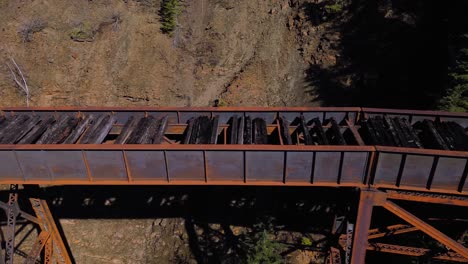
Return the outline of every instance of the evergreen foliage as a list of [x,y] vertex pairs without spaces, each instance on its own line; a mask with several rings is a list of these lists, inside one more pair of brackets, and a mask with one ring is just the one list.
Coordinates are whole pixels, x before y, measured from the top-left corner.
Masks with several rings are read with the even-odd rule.
[[283,247],[279,242],[275,241],[273,235],[274,227],[271,219],[267,219],[260,222],[255,225],[250,233],[248,234],[241,240],[244,245],[244,247],[246,254],[246,259],[245,263],[250,264],[280,264],[284,263],[283,259],[280,254]]
[[180,5],[179,0],[162,0],[160,12],[162,26],[161,24],[161,31],[164,33],[171,35],[175,29],[177,25],[177,15],[179,14],[180,10]]
[[336,1],[335,3],[323,6],[327,14],[337,14],[342,12],[344,7],[344,6],[340,1]]
[[460,39],[460,44],[458,50],[456,50],[454,67],[453,65],[449,70],[449,87],[446,92],[445,96],[440,100],[439,107],[440,109],[453,112],[468,112],[468,34],[463,34]]

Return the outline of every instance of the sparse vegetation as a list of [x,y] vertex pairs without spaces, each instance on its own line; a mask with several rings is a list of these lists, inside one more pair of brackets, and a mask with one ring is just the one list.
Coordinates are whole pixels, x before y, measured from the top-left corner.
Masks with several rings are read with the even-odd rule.
[[47,25],[47,24],[43,19],[39,18],[35,18],[22,24],[19,29],[18,32],[21,38],[23,43],[32,41],[34,33],[42,31]]
[[70,35],[71,39],[75,40],[76,41],[92,41],[94,40],[95,30],[91,23],[87,22],[81,22],[83,23],[79,23],[79,25],[75,27],[71,30]]
[[117,13],[113,13],[111,17],[112,23],[112,30],[114,31],[118,31],[120,29],[120,25],[122,21],[121,14],[116,12]]
[[246,255],[245,263],[250,264],[262,264],[266,263],[273,264],[279,264],[284,263],[283,259],[280,254],[283,247],[279,242],[275,241],[273,235],[274,230],[273,219],[269,218],[255,224],[251,232],[245,235],[243,239],[241,239]]
[[342,3],[340,2],[336,2],[334,3],[329,5],[325,5],[324,8],[326,13],[329,14],[337,14],[342,12],[344,7]]
[[329,14],[337,14],[342,12],[343,10],[343,5],[340,3],[335,3],[333,4],[324,6],[326,12]]
[[311,239],[310,239],[307,237],[302,237],[301,242],[302,245],[305,246],[312,246],[312,242]]
[[161,31],[171,36],[177,25],[177,16],[180,12],[180,5],[179,0],[162,0],[161,5],[160,13],[161,21]]

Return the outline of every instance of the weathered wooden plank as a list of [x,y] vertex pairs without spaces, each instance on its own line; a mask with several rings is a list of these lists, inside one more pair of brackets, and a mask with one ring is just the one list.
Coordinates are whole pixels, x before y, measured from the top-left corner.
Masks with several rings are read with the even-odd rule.
[[156,133],[161,121],[161,120],[154,117],[151,117],[149,120],[149,124],[145,130],[142,132],[144,132],[142,136],[141,137],[139,144],[152,144]]
[[190,138],[190,144],[197,144],[198,136],[199,136],[200,124],[200,118],[196,118],[194,121],[194,122],[191,135]]
[[126,122],[120,133],[114,143],[115,144],[125,144],[126,141],[132,132],[134,128],[135,128],[138,121],[138,119],[134,116],[130,116],[128,120]]
[[26,123],[31,117],[27,115],[18,115],[18,116],[12,119],[6,127],[5,126],[1,132],[0,130],[0,143],[3,142],[3,138],[6,141],[10,138],[14,137],[18,132],[20,130],[21,130],[22,125]]
[[32,118],[26,123],[24,125],[18,133],[13,137],[9,139],[11,145],[12,144],[16,143],[20,140],[36,126],[37,126],[40,121],[41,121],[41,117],[39,116],[35,116]]
[[194,119],[193,117],[189,119],[187,127],[184,134],[185,134],[183,142],[183,144],[190,144],[191,140],[191,137],[193,129],[195,122],[195,117]]
[[387,115],[383,115],[383,120],[388,132],[392,139],[392,141],[395,145],[396,146],[401,147],[402,145],[402,143],[399,137],[393,122],[391,120]]
[[0,116],[0,130],[4,122],[6,122],[6,117],[4,116]]
[[327,132],[329,142],[334,145],[346,145],[346,142],[335,119],[333,118],[331,118],[330,123],[331,123],[331,127],[330,127]]
[[448,127],[450,128],[454,135],[455,145],[456,149],[458,150],[467,151],[468,149],[468,136],[465,132],[463,127],[458,124],[458,123],[450,121],[451,122],[447,122]]
[[376,145],[384,145],[384,146],[388,145],[388,142],[386,140],[386,138],[384,132],[383,132],[381,127],[377,125],[374,118],[369,118],[367,121],[368,126],[370,127],[375,134],[378,144]]
[[207,116],[200,116],[199,119],[199,127],[196,144],[209,144],[211,139],[212,124],[211,119]]
[[284,117],[280,117],[279,119],[280,127],[280,134],[283,140],[283,144],[286,145],[292,145],[292,139],[290,134],[289,133],[289,123]]
[[96,130],[104,120],[109,118],[109,115],[107,114],[101,114],[94,119],[92,123],[84,133],[78,143],[81,144],[89,144],[91,138],[95,136],[96,132]]
[[78,124],[80,120],[79,118],[75,117],[71,117],[69,118],[68,118],[66,123],[64,123],[61,127],[57,128],[57,130],[55,134],[51,137],[48,143],[49,144],[61,144],[72,132]]
[[218,131],[219,119],[219,115],[215,115],[212,119],[211,127],[211,131],[210,144],[215,144],[217,143]]
[[244,116],[241,116],[239,120],[238,127],[237,140],[237,144],[243,145],[244,143],[245,123],[245,119]]
[[[301,130],[303,134],[304,140],[305,145],[314,145],[312,137],[306,123],[305,118],[301,113],[300,118],[300,124]],[[319,121],[320,123],[320,120]],[[323,128],[322,129],[323,131]]]
[[60,132],[60,130],[64,128],[72,117],[70,116],[64,115],[62,116],[61,116],[59,120],[52,125],[41,137],[37,142],[37,144],[52,144],[52,143],[54,139]]
[[237,115],[235,115],[230,119],[229,124],[229,126],[227,131],[229,140],[227,143],[230,144],[237,144],[238,136],[238,129],[239,119]]
[[144,133],[146,129],[150,124],[149,123],[150,119],[155,117],[150,116],[148,117],[144,117],[139,120],[135,128],[130,135],[126,143],[129,144],[139,144],[140,140]]
[[164,116],[160,121],[160,122],[155,135],[153,139],[153,144],[161,144],[163,138],[165,134],[168,124],[168,116]]
[[16,115],[8,118],[5,118],[3,123],[0,124],[0,136],[1,134],[6,127],[12,122],[20,116]]
[[94,116],[90,114],[85,116],[83,117],[85,118],[81,118],[79,122],[74,129],[70,134],[62,143],[63,144],[75,144],[91,122],[94,120]]
[[14,144],[17,140],[17,139],[22,137],[27,133],[40,121],[40,117],[38,116],[34,116],[30,118],[23,123],[18,124],[14,127],[10,127],[8,131],[5,131],[5,132],[0,140],[0,144]]
[[21,139],[16,143],[18,144],[34,144],[43,134],[48,128],[50,128],[55,121],[55,118],[52,116],[47,116],[42,118],[39,124],[37,125],[30,131]]
[[401,126],[398,116],[394,118],[389,118],[390,122],[391,122],[396,134],[399,139],[400,145],[403,147],[413,147],[412,141],[414,143],[410,137],[410,135],[406,133],[405,132]]
[[329,145],[329,143],[328,139],[324,130],[321,122],[319,118],[315,118],[311,121],[314,125],[313,130],[316,134],[317,136],[317,140],[319,145]]
[[402,123],[401,124],[402,129],[405,131],[405,134],[408,134],[413,141],[412,143],[418,148],[423,148],[421,141],[416,132],[408,121],[407,119],[403,118],[401,119],[400,119]]
[[442,139],[450,150],[455,150],[456,148],[456,144],[454,138],[450,129],[447,129],[446,123],[444,122],[440,122],[440,120],[436,120],[436,121],[434,124],[434,126],[436,130],[441,137]]
[[109,133],[113,126],[116,122],[116,117],[113,115],[109,115],[111,116],[106,117],[97,128],[96,131],[91,139],[90,139],[88,144],[102,144]]
[[376,132],[377,130],[380,135],[380,136],[379,140],[386,146],[394,146],[396,145],[394,141],[393,143],[393,139],[386,127],[381,116],[374,116],[376,117],[370,119],[369,121],[371,122],[374,129]]
[[266,121],[262,118],[255,118],[252,122],[253,144],[268,144],[268,136],[267,132]]
[[449,150],[449,148],[445,143],[439,134],[435,129],[433,121],[425,119],[421,122],[417,122],[420,124],[414,124],[417,126],[419,125],[422,131],[420,132],[421,137],[420,137],[423,141],[423,143],[424,147],[429,148],[441,149],[445,150]]
[[252,144],[252,121],[249,115],[245,117],[244,132],[244,144]]
[[82,137],[79,141],[80,144],[93,144],[92,142],[96,141],[97,138],[100,131],[106,124],[110,119],[112,117],[108,114],[102,114],[95,120],[91,126],[87,129]]

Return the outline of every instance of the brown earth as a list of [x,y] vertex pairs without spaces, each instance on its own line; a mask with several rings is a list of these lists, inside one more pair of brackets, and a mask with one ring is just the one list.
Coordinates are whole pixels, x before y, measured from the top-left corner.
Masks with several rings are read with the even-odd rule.
[[[328,43],[339,36],[329,30],[326,25],[314,26],[304,15],[303,1],[287,0],[271,0],[261,1],[195,0],[182,2],[182,11],[178,18],[178,27],[172,37],[161,33],[158,13],[160,2],[155,0],[129,1],[96,0],[92,1],[37,0],[14,1],[0,0],[0,106],[25,106],[25,96],[15,87],[5,63],[12,56],[24,72],[31,91],[31,106],[210,106],[216,98],[222,105],[237,106],[297,106],[320,105],[312,83],[308,81],[307,70],[312,64],[335,65],[336,55]],[[116,220],[92,220],[64,219],[60,221],[77,263],[196,263],[189,247],[183,219],[172,219]],[[32,42],[23,42],[18,31],[25,23],[38,18],[46,23],[46,28],[33,34]],[[318,263],[317,255],[306,251],[296,251],[289,258],[289,263]],[[92,37],[78,41],[72,39],[73,31],[82,27],[92,33]],[[322,37],[326,32],[333,35],[332,40]]]
[[[1,44],[4,61],[7,53],[14,57],[25,73],[31,90],[32,105],[43,106],[73,105],[80,106],[98,105],[115,106],[149,105],[154,106],[206,106],[212,104],[214,99],[221,98],[229,105],[279,106],[284,105],[311,105],[304,74],[308,64],[298,49],[300,45],[295,27],[291,25],[297,17],[298,5],[286,0],[280,1],[224,1],[197,0],[183,2],[182,12],[178,17],[178,28],[172,37],[161,33],[158,13],[160,1],[60,1],[56,0],[32,1],[11,1],[1,0],[0,4]],[[24,98],[15,87],[3,62],[0,72],[1,106],[25,105]],[[43,30],[34,34],[31,42],[22,42],[17,30],[24,24],[36,18],[43,20],[48,24]],[[71,32],[83,24],[95,33],[93,38],[82,41],[71,40]],[[117,15],[119,22],[114,22]]]

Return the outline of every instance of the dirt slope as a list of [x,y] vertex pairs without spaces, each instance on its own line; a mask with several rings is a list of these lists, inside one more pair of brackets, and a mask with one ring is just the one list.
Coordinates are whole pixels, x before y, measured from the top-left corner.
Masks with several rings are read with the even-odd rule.
[[[373,1],[355,1],[353,13],[361,15],[356,23],[347,7],[340,13],[333,16],[325,15],[319,8],[332,1],[314,0],[183,0],[177,28],[172,37],[161,33],[158,11],[160,0],[22,0],[0,0],[0,106],[25,106],[25,99],[15,86],[6,63],[9,57],[13,57],[26,75],[31,91],[31,106],[139,106],[209,106],[218,98],[221,105],[240,106],[295,106],[326,105],[360,105],[360,94],[355,95],[352,90],[361,84],[374,91],[388,80],[396,80],[394,87],[406,87],[409,71],[400,66],[400,47],[392,44],[394,39],[405,42],[408,36],[413,36],[418,24],[406,13],[397,13],[401,8],[385,6],[388,1],[376,5]],[[190,249],[184,221],[178,218],[169,219],[111,220],[62,219],[61,224],[77,263],[197,263]],[[25,25],[34,20],[43,20],[45,27],[32,35],[32,42],[23,42],[18,31]],[[291,263],[318,263],[314,258],[302,251],[293,256]],[[388,97],[369,93],[369,102]],[[87,36],[76,39],[79,29]],[[394,65],[383,65],[386,61],[394,61]],[[401,55],[414,53],[411,49]],[[394,74],[388,74],[389,67]]]
[[[8,53],[14,58],[26,74],[32,93],[32,105],[48,106],[67,105],[85,106],[90,105],[124,106],[128,105],[179,106],[189,105],[208,106],[214,99],[222,97],[228,105],[307,105],[304,93],[303,77],[306,66],[297,49],[296,32],[286,25],[296,12],[287,0],[279,1],[222,1],[196,0],[183,2],[182,12],[178,18],[179,27],[172,37],[160,33],[159,1],[108,1],[104,0],[80,1],[43,0],[35,1],[4,1],[0,2],[0,46],[3,50],[1,61],[5,61]],[[0,65],[0,106],[25,105],[24,98],[15,88],[5,64]],[[32,41],[23,43],[18,32],[22,25],[34,19],[41,19],[47,26],[41,31],[33,34]],[[94,33],[93,37],[81,42],[70,39],[74,31],[81,28]]]
[[[218,97],[224,105],[239,106],[310,105],[311,98],[306,91],[305,72],[308,66],[300,52],[296,29],[293,25],[299,5],[287,0],[277,1],[273,0],[261,1],[196,0],[184,1],[178,20],[178,28],[171,37],[161,33],[158,13],[160,2],[151,0],[137,1],[133,0],[121,1],[97,0],[90,1],[54,0],[16,1],[0,0],[0,106],[25,106],[25,97],[15,87],[6,63],[9,57],[14,58],[24,72],[31,90],[31,106],[135,106],[139,105],[162,106],[209,106]],[[81,263],[196,263],[189,247],[184,224],[181,219],[111,220],[88,220],[62,219],[61,223],[76,262]],[[31,42],[23,42],[18,31],[26,24],[34,20],[44,21],[45,28],[33,34]],[[77,30],[82,30],[90,36],[74,40]]]

